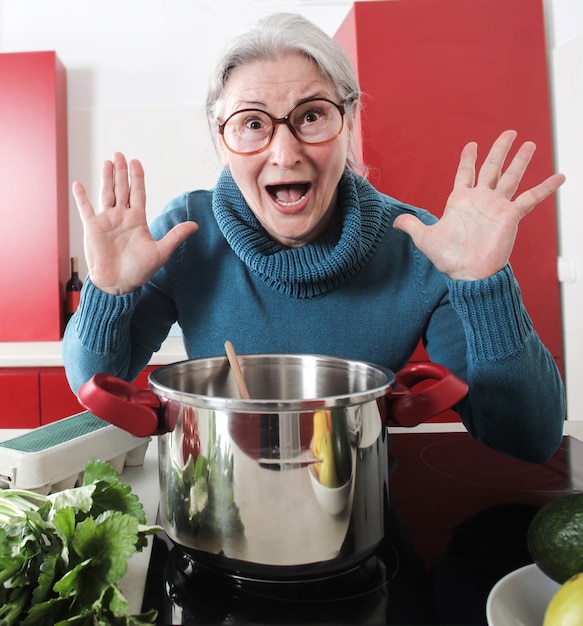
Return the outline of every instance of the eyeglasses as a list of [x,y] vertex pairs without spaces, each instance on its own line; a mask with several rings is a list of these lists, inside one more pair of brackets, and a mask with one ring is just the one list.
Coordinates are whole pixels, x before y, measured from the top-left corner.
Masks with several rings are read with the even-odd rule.
[[320,98],[307,100],[299,103],[286,115],[281,118],[275,118],[265,111],[258,109],[242,109],[231,114],[223,123],[218,125],[218,131],[222,138],[227,149],[238,155],[253,155],[261,152],[267,148],[275,135],[276,129],[279,124],[285,124],[297,140],[307,145],[322,145],[333,141],[339,136],[343,128],[345,110],[343,104],[337,104],[327,99]]

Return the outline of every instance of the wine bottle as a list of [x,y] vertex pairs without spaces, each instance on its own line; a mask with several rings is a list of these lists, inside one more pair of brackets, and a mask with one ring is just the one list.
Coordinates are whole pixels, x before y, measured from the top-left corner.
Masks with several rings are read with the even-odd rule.
[[69,280],[67,281],[65,289],[66,293],[65,318],[65,322],[67,323],[78,308],[80,299],[80,294],[83,283],[79,277],[78,270],[78,257],[71,257],[71,275]]

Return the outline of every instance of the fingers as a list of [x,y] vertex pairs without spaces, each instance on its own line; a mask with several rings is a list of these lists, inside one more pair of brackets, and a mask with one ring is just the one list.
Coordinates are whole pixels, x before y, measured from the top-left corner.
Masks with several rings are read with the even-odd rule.
[[491,148],[482,166],[478,175],[477,186],[487,186],[495,190],[500,179],[503,166],[510,149],[517,135],[516,131],[509,130],[502,133],[494,143]]
[[166,263],[172,254],[178,247],[182,243],[192,234],[198,230],[198,225],[196,222],[188,221],[186,222],[182,222],[174,226],[162,239],[157,242],[161,259],[163,264]]
[[82,220],[85,221],[94,215],[94,210],[88,198],[86,190],[83,184],[79,181],[74,181],[72,188],[72,192],[77,205],[78,210]]
[[473,188],[475,183],[475,165],[477,157],[477,142],[469,142],[464,148],[461,153],[460,160],[454,181],[454,188]]
[[113,190],[115,197],[115,202],[113,206],[121,208],[125,208],[129,206],[129,175],[127,162],[124,155],[122,153],[116,152],[113,156],[113,181],[114,185]]
[[103,210],[115,206],[114,179],[114,169],[112,161],[105,161],[102,165],[100,195],[100,209]]
[[530,142],[526,142],[520,146],[518,151],[505,171],[500,177],[494,188],[508,199],[512,198],[516,192],[524,174],[534,154],[536,147],[534,143]]
[[[475,168],[477,157],[477,144],[473,142],[466,145],[461,153],[460,162],[453,187],[487,187],[510,199],[514,196],[533,157],[536,147],[533,142],[527,141],[522,144],[506,169],[503,171],[504,164],[517,135],[515,130],[507,130],[502,133],[493,144],[479,172],[476,184],[475,177]],[[551,183],[545,182],[521,196],[523,207],[529,206],[529,210],[543,199],[554,192],[562,182],[558,184],[552,176]]]
[[404,214],[399,216],[394,220],[393,227],[394,229],[399,230],[408,234],[418,248],[422,238],[428,227],[420,221],[417,217],[409,214]]
[[144,173],[141,163],[137,160],[132,160],[128,166],[125,156],[117,151],[110,160],[104,162],[102,166],[100,196],[100,204],[101,210],[132,207],[139,208],[145,208],[145,188]]
[[145,209],[146,203],[145,180],[143,168],[139,160],[132,160],[130,163],[130,173],[131,181],[129,199],[129,206],[133,208]]
[[[534,144],[529,142],[523,145],[507,171],[507,176],[502,176],[502,169],[511,147],[517,135],[516,131],[508,130],[501,134],[492,146],[478,174],[477,186],[485,186],[502,191],[498,186],[502,181],[502,188],[515,191],[534,151]],[[466,145],[462,151],[458,168],[454,182],[454,188],[464,187],[473,188],[476,184],[475,168],[477,159],[477,142],[471,142]]]
[[529,212],[538,204],[548,197],[556,192],[560,186],[567,180],[563,174],[558,173],[551,176],[538,185],[522,193],[514,200],[514,204],[523,216]]

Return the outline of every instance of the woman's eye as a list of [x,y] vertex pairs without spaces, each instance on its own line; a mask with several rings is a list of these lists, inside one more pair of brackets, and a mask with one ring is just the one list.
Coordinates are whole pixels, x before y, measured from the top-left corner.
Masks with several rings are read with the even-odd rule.
[[254,131],[263,129],[265,125],[261,119],[255,118],[251,118],[247,120],[246,121],[244,125],[245,130]]
[[316,111],[308,111],[310,112],[306,112],[303,116],[303,123],[312,123],[317,122],[320,118],[320,113]]

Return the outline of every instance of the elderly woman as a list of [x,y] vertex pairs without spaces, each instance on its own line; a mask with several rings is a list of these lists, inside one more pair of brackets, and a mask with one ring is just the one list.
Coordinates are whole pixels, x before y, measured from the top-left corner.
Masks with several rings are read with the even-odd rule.
[[471,142],[463,149],[453,189],[442,219],[376,191],[359,172],[353,158],[355,122],[360,102],[360,89],[347,56],[331,38],[299,15],[279,14],[265,19],[233,41],[220,58],[210,85],[207,106],[211,129],[219,145],[224,167],[214,189],[188,192],[170,202],[149,230],[146,220],[144,174],[140,163],[117,153],[102,166],[101,211],[95,212],[80,181],[73,184],[73,191],[85,229],[85,250],[89,271],[78,311],[65,330],[64,359],[73,390],[98,371],[132,380],[143,369],[178,320],[190,359],[223,354],[225,339],[232,340],[240,353],[316,353],[375,362],[396,371],[405,365],[421,338],[431,359],[443,365],[468,382],[469,394],[456,408],[470,433],[485,444],[513,456],[536,462],[547,460],[561,441],[565,393],[553,359],[536,335],[508,261],[520,219],[564,182],[558,173],[512,199],[536,147],[530,142],[522,144],[505,170],[503,165],[517,134],[511,130],[500,134],[476,177],[477,146]]

